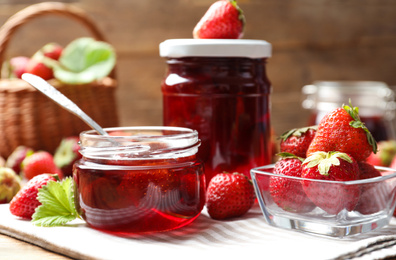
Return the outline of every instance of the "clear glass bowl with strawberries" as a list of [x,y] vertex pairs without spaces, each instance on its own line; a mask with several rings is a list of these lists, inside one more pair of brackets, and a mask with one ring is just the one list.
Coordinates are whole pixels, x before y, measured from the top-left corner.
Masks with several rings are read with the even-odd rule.
[[[282,228],[296,230],[309,233],[339,238],[344,237],[354,236],[384,227],[388,224],[394,212],[396,200],[395,192],[396,182],[396,170],[384,167],[376,167],[382,176],[350,181],[335,181],[311,179],[285,175],[274,174],[274,164],[252,169],[251,173],[257,198],[264,216],[268,224]],[[306,195],[310,186],[310,197]],[[281,188],[289,190],[282,193]]]

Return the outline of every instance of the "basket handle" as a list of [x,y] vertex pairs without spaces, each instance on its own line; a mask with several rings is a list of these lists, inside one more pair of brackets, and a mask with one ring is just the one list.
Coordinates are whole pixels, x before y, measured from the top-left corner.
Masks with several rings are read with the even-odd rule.
[[[102,41],[106,41],[102,34],[91,19],[87,15],[83,10],[75,6],[62,3],[58,2],[42,2],[44,3],[35,4],[27,7],[16,13],[7,20],[0,29],[0,72],[4,61],[5,52],[13,34],[23,25],[32,20],[43,15],[49,15],[51,14],[64,16],[73,19],[82,24],[88,29],[96,40]],[[113,70],[110,75],[114,77],[115,72]]]

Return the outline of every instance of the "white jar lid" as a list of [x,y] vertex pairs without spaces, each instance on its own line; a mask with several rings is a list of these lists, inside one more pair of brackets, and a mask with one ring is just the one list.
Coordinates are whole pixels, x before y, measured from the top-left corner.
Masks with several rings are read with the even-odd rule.
[[272,45],[266,41],[262,40],[234,39],[171,39],[160,43],[159,49],[160,49],[160,57],[170,57],[174,58],[187,57],[236,57],[259,58],[264,58],[271,57]]

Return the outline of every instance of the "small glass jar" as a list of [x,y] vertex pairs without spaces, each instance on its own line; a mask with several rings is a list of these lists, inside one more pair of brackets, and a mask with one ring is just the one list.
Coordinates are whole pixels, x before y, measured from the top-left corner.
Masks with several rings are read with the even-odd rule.
[[204,161],[207,182],[217,173],[225,171],[230,172],[239,172],[250,176],[250,169],[271,163],[270,126],[270,99],[271,85],[266,73],[266,63],[271,54],[271,46],[268,42],[260,40],[230,40],[208,39],[174,39],[165,41],[160,44],[160,56],[167,58],[167,71],[162,83],[163,103],[163,117],[164,125],[186,127],[197,130],[202,143],[198,156]]
[[317,81],[310,85],[307,85],[302,88],[302,92],[305,98],[302,103],[303,108],[310,110],[311,114],[307,125],[314,125],[319,124],[320,120],[328,113],[344,104],[348,105],[350,99],[353,106],[359,108],[359,115],[361,119],[365,124],[377,141],[395,139],[394,123],[395,107],[394,92],[384,82],[370,81]]
[[200,214],[205,202],[205,181],[202,163],[195,157],[200,143],[197,132],[187,128],[167,127],[120,127],[105,129],[110,136],[99,135],[93,131],[87,131],[80,134],[80,151],[83,157],[74,166],[73,175],[76,185],[76,192],[75,197],[77,210],[86,222],[93,228],[116,235],[124,236],[139,233],[155,232],[179,228],[193,221]]

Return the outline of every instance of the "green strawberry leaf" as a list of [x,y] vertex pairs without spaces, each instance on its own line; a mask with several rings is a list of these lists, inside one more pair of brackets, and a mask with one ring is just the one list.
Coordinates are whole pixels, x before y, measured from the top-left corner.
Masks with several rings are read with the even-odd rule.
[[105,77],[108,76],[114,67],[116,62],[116,55],[114,50],[110,44],[87,37],[83,37],[75,40],[68,44],[63,51],[58,63],[54,63],[52,66],[54,71],[54,77],[62,82],[69,84],[86,84]]
[[72,178],[68,177],[60,182],[51,181],[41,188],[38,193],[38,199],[42,205],[36,208],[35,212],[32,217],[32,224],[39,226],[58,226],[63,225],[77,218],[81,218],[77,212],[75,207],[74,196],[74,183]]

